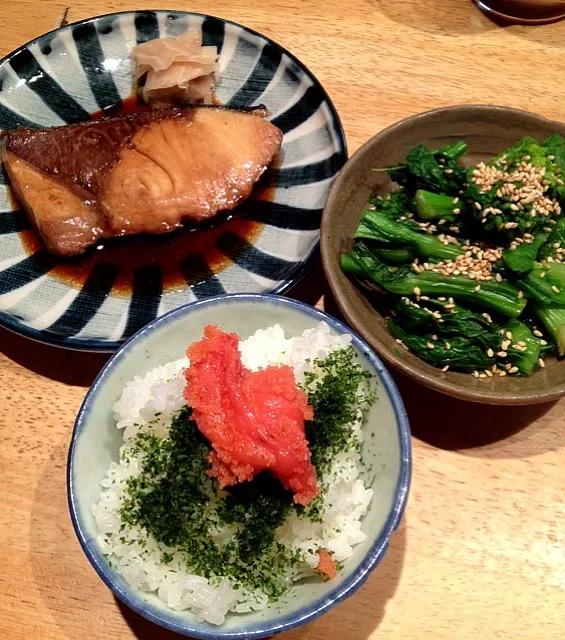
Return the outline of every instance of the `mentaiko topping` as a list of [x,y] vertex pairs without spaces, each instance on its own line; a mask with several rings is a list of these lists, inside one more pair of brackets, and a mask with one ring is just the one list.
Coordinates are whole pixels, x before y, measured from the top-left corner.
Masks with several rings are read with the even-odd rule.
[[[118,402],[113,406],[117,428],[124,431],[118,462],[112,462],[102,483],[102,495],[93,509],[101,551],[133,588],[154,594],[176,611],[190,609],[202,620],[221,625],[229,615],[264,609],[303,579],[332,579],[365,536],[360,526],[374,493],[365,484],[361,452],[363,418],[374,397],[369,375],[358,364],[348,335],[334,335],[324,322],[298,336],[287,339],[280,325],[260,330],[243,342],[235,341],[248,373],[289,368],[297,382],[287,383],[302,413],[314,411],[313,419],[305,421],[306,437],[319,492],[304,508],[269,468],[247,480],[221,488],[218,478],[210,475],[210,461],[216,452],[195,421],[193,409],[185,404],[187,358],[161,366],[127,383]],[[212,345],[202,346],[210,337],[199,342],[205,361]],[[231,336],[217,329],[218,346]],[[241,391],[239,386],[232,387],[235,395]],[[230,346],[232,361],[238,360]]]
[[204,329],[204,339],[191,345],[186,353],[191,363],[186,372],[187,385],[185,395],[199,429],[211,443],[213,451],[209,458],[211,476],[217,478],[222,488],[249,480],[262,471],[268,470],[280,480],[286,488],[294,492],[294,501],[305,506],[318,494],[315,470],[310,460],[311,456],[305,436],[305,421],[314,418],[305,393],[297,387],[292,369],[287,366],[272,366],[253,372],[243,367],[238,346],[238,335],[227,333],[211,324]]

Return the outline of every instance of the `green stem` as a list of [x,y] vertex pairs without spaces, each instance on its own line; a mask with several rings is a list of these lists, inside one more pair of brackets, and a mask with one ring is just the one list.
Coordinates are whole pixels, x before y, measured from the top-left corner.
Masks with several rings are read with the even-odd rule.
[[536,314],[549,334],[551,335],[557,344],[559,355],[565,355],[565,308],[551,305],[553,306],[541,307],[536,307]]
[[390,293],[398,295],[413,295],[418,292],[425,295],[450,296],[472,302],[511,317],[518,317],[526,305],[526,300],[518,298],[518,290],[510,283],[484,282],[479,283],[464,276],[446,276],[433,272],[423,272],[416,274],[402,267],[398,268],[391,267],[379,261],[363,243],[359,241],[354,248],[351,254],[354,259],[366,271],[366,276],[374,281],[378,285]]
[[352,258],[350,254],[341,254],[340,258],[342,270],[353,275],[360,277],[365,277],[365,272],[363,268]]
[[527,273],[533,269],[539,249],[546,241],[549,235],[548,233],[539,233],[530,244],[524,243],[520,245],[513,250],[507,248],[503,253],[503,260],[508,268],[517,273]]
[[420,217],[426,220],[437,219],[443,219],[447,221],[451,221],[455,220],[456,215],[453,211],[459,207],[452,197],[423,190],[418,190],[415,195],[415,201],[417,210]]
[[537,367],[540,354],[541,346],[540,340],[534,336],[528,327],[524,324],[516,320],[511,320],[504,328],[512,334],[512,345],[520,342],[525,343],[526,351],[521,351],[516,349],[511,346],[507,349],[508,357],[511,363],[518,367],[519,371],[523,374],[528,376],[532,374]]
[[[459,256],[464,254],[463,250],[454,244],[445,244],[432,235],[412,230],[401,222],[397,222],[392,220],[378,211],[369,210],[364,212],[361,223],[372,231],[374,235],[379,237],[394,246],[409,244],[423,258],[436,258],[442,260],[454,259]],[[357,233],[356,237],[360,237]]]

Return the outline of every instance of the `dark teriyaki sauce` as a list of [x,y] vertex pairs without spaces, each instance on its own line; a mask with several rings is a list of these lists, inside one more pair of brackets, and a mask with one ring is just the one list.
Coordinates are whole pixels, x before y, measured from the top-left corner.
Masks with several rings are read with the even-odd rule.
[[[212,274],[218,274],[232,264],[231,259],[215,247],[219,237],[226,233],[235,234],[248,243],[253,244],[262,231],[263,223],[246,218],[245,204],[226,215],[219,215],[209,221],[196,226],[187,223],[183,228],[167,234],[138,235],[104,240],[82,255],[70,258],[61,258],[57,265],[50,271],[50,275],[75,288],[82,288],[88,276],[97,265],[114,265],[120,270],[112,290],[114,295],[130,296],[133,288],[134,273],[141,267],[155,267],[160,270],[163,291],[178,291],[204,280]],[[119,109],[112,108],[91,114],[93,119],[138,112],[149,109],[133,95],[123,101]],[[43,241],[32,228],[20,232],[21,242],[29,255],[35,253],[44,247]],[[274,190],[259,183],[254,189],[251,198],[271,201]],[[21,208],[13,196],[14,209]]]

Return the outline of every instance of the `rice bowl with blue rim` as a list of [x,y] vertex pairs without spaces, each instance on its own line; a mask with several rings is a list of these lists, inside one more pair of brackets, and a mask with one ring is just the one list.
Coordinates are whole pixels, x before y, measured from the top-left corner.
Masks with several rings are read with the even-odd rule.
[[[193,304],[173,312],[141,332],[113,358],[92,387],[79,414],[69,456],[69,496],[74,525],[84,550],[98,572],[114,593],[141,614],[166,627],[196,637],[261,637],[297,626],[318,615],[351,593],[362,583],[384,554],[390,534],[398,524],[406,501],[410,474],[409,430],[405,414],[393,382],[368,347],[339,322],[323,313],[296,302],[269,296],[248,296],[243,295]],[[379,391],[378,401],[370,411],[364,430],[370,429],[370,439],[364,438],[362,461],[369,460],[375,475],[365,489],[371,502],[366,517],[359,516],[364,532],[353,546],[352,558],[344,558],[343,570],[334,581],[309,580],[299,582],[279,601],[266,607],[257,606],[254,613],[229,614],[224,624],[214,628],[190,612],[174,612],[155,595],[143,594],[131,586],[104,555],[109,549],[100,544],[100,534],[91,508],[100,501],[100,487],[91,475],[94,465],[98,482],[103,479],[110,462],[116,463],[117,452],[123,442],[111,410],[101,408],[101,400],[113,397],[112,405],[121,395],[120,389],[109,389],[109,384],[121,367],[120,386],[129,378],[127,360],[145,358],[141,352],[154,353],[154,345],[179,341],[184,314],[193,319],[184,321],[196,338],[202,329],[202,318],[213,319],[227,330],[238,330],[244,339],[255,333],[254,329],[266,329],[273,326],[271,320],[277,317],[288,335],[296,336],[317,326],[318,348],[322,333],[328,338],[330,331],[318,322],[326,322],[331,328],[331,340],[350,340],[363,367],[376,374]],[[104,451],[104,461],[92,459],[96,454],[85,444],[92,439],[92,429],[96,428],[91,417],[92,411],[105,413],[104,442],[92,445]],[[137,381],[138,385],[158,364],[174,361],[180,344],[175,349],[165,348],[169,354],[146,363]],[[246,317],[252,310],[256,317],[251,323],[243,318],[244,308]],[[247,342],[257,354],[257,337]],[[113,455],[108,456],[108,436],[112,442]],[[103,520],[109,515],[102,510],[96,515]],[[133,423],[129,419],[129,425],[120,425],[131,432]],[[169,378],[175,367],[169,367]],[[182,363],[177,363],[176,369],[182,368]],[[127,577],[135,584],[131,574]],[[376,496],[369,496],[376,489]]]

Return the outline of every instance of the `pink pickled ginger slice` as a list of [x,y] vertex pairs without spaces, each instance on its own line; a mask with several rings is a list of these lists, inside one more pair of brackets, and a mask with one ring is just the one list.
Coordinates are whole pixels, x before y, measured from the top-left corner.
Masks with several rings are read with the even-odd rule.
[[218,55],[216,46],[202,46],[201,32],[191,31],[177,37],[155,39],[134,47],[132,52],[136,65],[134,76],[137,81],[145,74],[145,83],[141,89],[141,95],[146,103],[160,105],[198,103],[214,103],[215,76],[218,70]]

